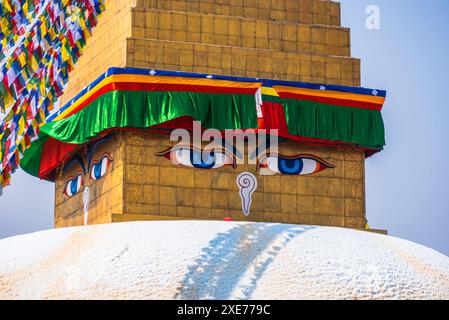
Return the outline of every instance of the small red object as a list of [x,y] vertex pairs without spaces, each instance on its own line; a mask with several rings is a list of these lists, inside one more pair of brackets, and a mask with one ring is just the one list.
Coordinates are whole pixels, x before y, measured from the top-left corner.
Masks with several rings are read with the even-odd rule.
[[234,220],[230,217],[226,217],[222,220],[229,222],[233,221]]

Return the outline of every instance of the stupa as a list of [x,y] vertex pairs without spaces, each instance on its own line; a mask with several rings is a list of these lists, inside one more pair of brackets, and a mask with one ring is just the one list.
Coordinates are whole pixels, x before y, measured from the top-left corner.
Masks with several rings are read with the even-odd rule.
[[[38,138],[25,153],[20,165],[30,174],[55,182],[55,227],[142,220],[232,220],[320,225],[365,229],[367,222],[365,211],[365,159],[382,150],[385,144],[384,126],[381,113],[386,94],[383,90],[360,87],[360,60],[351,57],[349,29],[340,25],[340,3],[318,0],[278,1],[143,1],[114,0],[105,2],[106,9],[73,72],[61,101],[62,108],[43,125]],[[176,133],[178,138],[190,138],[189,144],[171,140]],[[205,134],[216,139],[204,139]]]

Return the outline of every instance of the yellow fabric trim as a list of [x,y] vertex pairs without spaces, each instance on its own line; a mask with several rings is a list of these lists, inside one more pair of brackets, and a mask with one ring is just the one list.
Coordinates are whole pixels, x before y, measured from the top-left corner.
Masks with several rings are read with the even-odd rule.
[[300,88],[289,87],[281,86],[275,86],[274,88],[279,94],[280,92],[289,93],[307,95],[319,97],[339,99],[373,103],[378,104],[384,104],[385,100],[385,97],[363,95],[359,94],[347,93],[334,91],[306,89]]
[[220,80],[199,78],[178,77],[168,76],[156,76],[134,75],[130,75],[124,74],[122,75],[112,75],[111,77],[115,79],[114,83],[115,82],[124,82],[147,83],[176,84],[179,85],[185,84],[186,85],[194,85],[213,86],[222,87],[245,88],[252,88],[257,89],[262,85],[258,82],[240,82],[224,80]]
[[276,90],[270,87],[263,87],[261,88],[262,94],[262,95],[266,95],[279,97],[279,96]]
[[102,88],[112,83],[124,83],[128,82],[137,83],[155,83],[171,85],[187,85],[210,86],[223,87],[256,89],[260,87],[261,83],[243,82],[236,82],[224,80],[204,79],[180,77],[156,76],[134,75],[129,75],[126,74],[122,75],[112,75],[104,79],[76,101],[59,115],[54,119],[57,121],[63,119],[81,104]]

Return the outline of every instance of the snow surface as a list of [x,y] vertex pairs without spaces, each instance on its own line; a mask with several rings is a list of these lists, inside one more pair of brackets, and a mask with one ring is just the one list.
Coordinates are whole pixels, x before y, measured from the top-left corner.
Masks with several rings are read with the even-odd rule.
[[0,240],[0,299],[231,299],[449,299],[449,258],[429,248],[404,240],[366,232],[335,228],[278,224],[190,221],[138,222],[51,230]]

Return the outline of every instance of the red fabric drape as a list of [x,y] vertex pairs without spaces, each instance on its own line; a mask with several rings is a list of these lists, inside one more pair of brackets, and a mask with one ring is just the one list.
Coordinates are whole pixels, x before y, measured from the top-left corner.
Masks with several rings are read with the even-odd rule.
[[48,173],[56,168],[59,164],[63,162],[65,158],[69,156],[71,152],[81,146],[74,144],[70,144],[62,142],[50,137],[44,144],[41,159],[39,171],[39,177],[45,177]]

